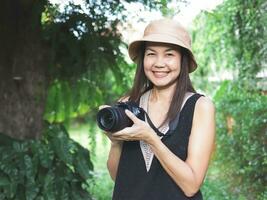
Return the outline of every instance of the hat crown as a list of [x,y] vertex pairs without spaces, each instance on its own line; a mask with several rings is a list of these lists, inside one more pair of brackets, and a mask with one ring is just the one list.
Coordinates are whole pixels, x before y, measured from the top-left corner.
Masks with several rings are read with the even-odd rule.
[[148,24],[144,31],[144,33],[143,37],[137,40],[133,41],[129,44],[128,52],[130,57],[134,62],[138,62],[138,58],[142,58],[141,54],[139,53],[142,53],[141,48],[143,48],[145,44],[145,42],[156,42],[161,43],[172,44],[177,45],[187,50],[189,54],[190,60],[189,72],[193,72],[197,67],[197,64],[194,57],[191,47],[191,39],[189,34],[185,28],[178,22],[174,20],[168,19],[164,18],[166,19],[155,20]]
[[179,40],[184,43],[184,44],[187,48],[191,49],[191,39],[189,34],[185,28],[179,23],[177,21],[166,19],[162,19],[153,21],[145,28],[144,33],[144,37],[151,35],[167,35],[175,38]]

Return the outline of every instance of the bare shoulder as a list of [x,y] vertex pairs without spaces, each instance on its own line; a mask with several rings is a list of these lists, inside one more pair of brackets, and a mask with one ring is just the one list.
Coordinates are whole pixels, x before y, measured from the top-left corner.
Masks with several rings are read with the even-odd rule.
[[[210,144],[210,150],[214,141],[216,125],[215,108],[214,104],[210,98],[201,96],[197,101],[195,106],[195,110],[194,114],[193,121],[191,136],[191,141],[194,145],[192,146],[197,146],[203,148],[203,144],[208,145],[206,144]],[[196,151],[200,151],[199,149]]]
[[214,104],[210,98],[203,96],[199,98],[196,103],[196,111],[203,112],[207,112],[212,113],[210,112],[215,112],[215,108]]

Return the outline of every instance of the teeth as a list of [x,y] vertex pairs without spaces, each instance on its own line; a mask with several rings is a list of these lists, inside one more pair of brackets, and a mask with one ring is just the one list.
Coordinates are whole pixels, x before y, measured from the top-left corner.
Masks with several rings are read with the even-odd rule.
[[153,73],[162,74],[167,74],[169,72],[155,72]]
[[154,75],[157,77],[164,77],[168,75],[168,72],[154,72]]

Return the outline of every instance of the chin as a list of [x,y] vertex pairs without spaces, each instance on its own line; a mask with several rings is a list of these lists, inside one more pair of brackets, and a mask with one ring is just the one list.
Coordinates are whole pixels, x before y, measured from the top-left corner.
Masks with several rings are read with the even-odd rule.
[[155,88],[160,89],[166,89],[172,86],[175,86],[176,84],[176,82],[169,82],[171,83],[167,83],[163,84],[164,83],[158,84],[160,83],[153,84]]

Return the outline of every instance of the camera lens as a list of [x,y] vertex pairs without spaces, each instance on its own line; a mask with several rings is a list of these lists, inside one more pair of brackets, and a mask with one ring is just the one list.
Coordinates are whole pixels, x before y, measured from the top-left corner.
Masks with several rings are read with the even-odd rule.
[[100,120],[100,122],[103,126],[108,127],[112,124],[113,124],[113,120],[114,120],[111,112],[107,112],[103,114]]
[[116,122],[116,112],[115,114],[114,109],[110,108],[105,108],[101,110],[100,110],[98,114],[97,115],[97,121],[100,128],[106,131],[110,131],[115,126]]
[[141,111],[137,105],[131,102],[120,102],[115,105],[111,107],[107,107],[100,110],[97,114],[97,121],[99,128],[107,132],[113,133],[122,130],[123,128],[132,126],[133,123],[131,119],[126,115],[125,110],[126,109],[127,109],[133,112],[135,116],[142,120],[144,120],[144,115]]

